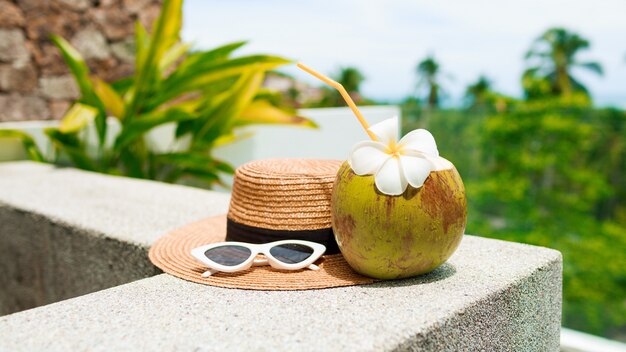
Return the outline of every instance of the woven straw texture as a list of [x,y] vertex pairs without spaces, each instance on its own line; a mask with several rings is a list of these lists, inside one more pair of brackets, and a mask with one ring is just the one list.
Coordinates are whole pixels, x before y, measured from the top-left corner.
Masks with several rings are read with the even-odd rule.
[[275,230],[285,230],[292,231],[331,228],[330,205],[333,184],[342,162],[338,160],[294,159],[269,159],[250,162],[238,168],[235,174],[231,202],[228,217],[237,222],[248,226],[265,228]]
[[200,276],[207,268],[190,255],[192,248],[211,243],[224,241],[226,233],[226,215],[220,215],[192,223],[168,233],[157,241],[150,249],[149,256],[151,261],[165,272],[180,278],[190,281],[220,287],[256,290],[299,290],[316,289],[374,283],[378,280],[359,275],[351,269],[341,254],[324,256],[315,263],[321,268],[317,271],[305,269],[296,271],[279,270],[269,267],[254,267],[245,271],[233,273],[218,273],[206,278]]

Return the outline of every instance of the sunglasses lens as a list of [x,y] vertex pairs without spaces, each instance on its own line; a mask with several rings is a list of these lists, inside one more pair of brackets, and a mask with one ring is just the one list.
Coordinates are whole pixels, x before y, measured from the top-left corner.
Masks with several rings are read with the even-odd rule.
[[240,264],[244,262],[251,257],[251,250],[245,247],[233,245],[226,245],[207,250],[204,254],[209,259],[218,264],[226,266],[235,266]]
[[270,254],[275,258],[280,261],[284,263],[291,264],[299,263],[305,260],[311,256],[314,252],[313,248],[305,245],[297,244],[284,244],[275,246],[270,249]]

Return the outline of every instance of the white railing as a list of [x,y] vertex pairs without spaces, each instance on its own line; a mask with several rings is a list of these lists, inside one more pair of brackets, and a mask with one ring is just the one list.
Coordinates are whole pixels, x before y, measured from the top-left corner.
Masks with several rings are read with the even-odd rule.
[[626,352],[626,344],[600,337],[578,331],[565,328],[561,328],[561,352]]
[[[345,159],[353,145],[357,142],[368,138],[349,108],[323,108],[321,109],[304,109],[299,111],[300,115],[308,117],[318,124],[319,129],[315,129],[276,125],[267,125],[251,126],[241,130],[242,134],[250,133],[251,137],[243,139],[216,149],[215,153],[217,157],[224,159],[237,166],[249,161],[258,159],[295,157],[333,159]],[[25,122],[0,122],[0,129],[18,129],[30,133],[44,152],[50,150],[50,144],[43,131],[46,128],[56,126],[59,121],[29,121]],[[170,151],[184,146],[185,141],[174,142],[174,124],[167,124],[151,131],[147,136],[148,143],[158,151]],[[396,106],[372,106],[360,108],[370,125],[395,116],[400,116],[400,109]],[[18,140],[0,139],[0,161],[14,160],[26,157]],[[112,136],[116,134],[120,127],[116,120],[111,118],[108,125]],[[91,128],[89,140],[95,141],[95,131]]]

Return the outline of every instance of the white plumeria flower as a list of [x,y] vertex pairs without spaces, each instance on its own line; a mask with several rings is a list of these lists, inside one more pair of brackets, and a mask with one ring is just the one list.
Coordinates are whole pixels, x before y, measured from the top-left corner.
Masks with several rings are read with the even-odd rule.
[[409,184],[416,188],[421,188],[431,171],[450,166],[446,159],[440,158],[436,143],[431,133],[423,129],[418,129],[410,132],[398,141],[399,123],[398,118],[394,117],[370,126],[368,130],[376,136],[379,141],[363,141],[356,144],[349,157],[348,162],[355,174],[360,176],[367,175],[374,175],[376,188],[382,193],[388,195],[399,195],[403,193]]

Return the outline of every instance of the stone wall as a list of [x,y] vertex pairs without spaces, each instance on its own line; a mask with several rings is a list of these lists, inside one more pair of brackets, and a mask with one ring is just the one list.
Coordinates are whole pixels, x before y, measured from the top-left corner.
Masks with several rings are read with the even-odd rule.
[[158,0],[0,0],[0,121],[60,119],[70,105],[71,101],[79,96],[79,91],[59,52],[49,39],[51,34],[57,34],[68,40],[84,57],[93,73],[108,81],[123,77],[133,72],[133,37],[135,20],[140,20],[148,29],[159,13],[160,7]]

